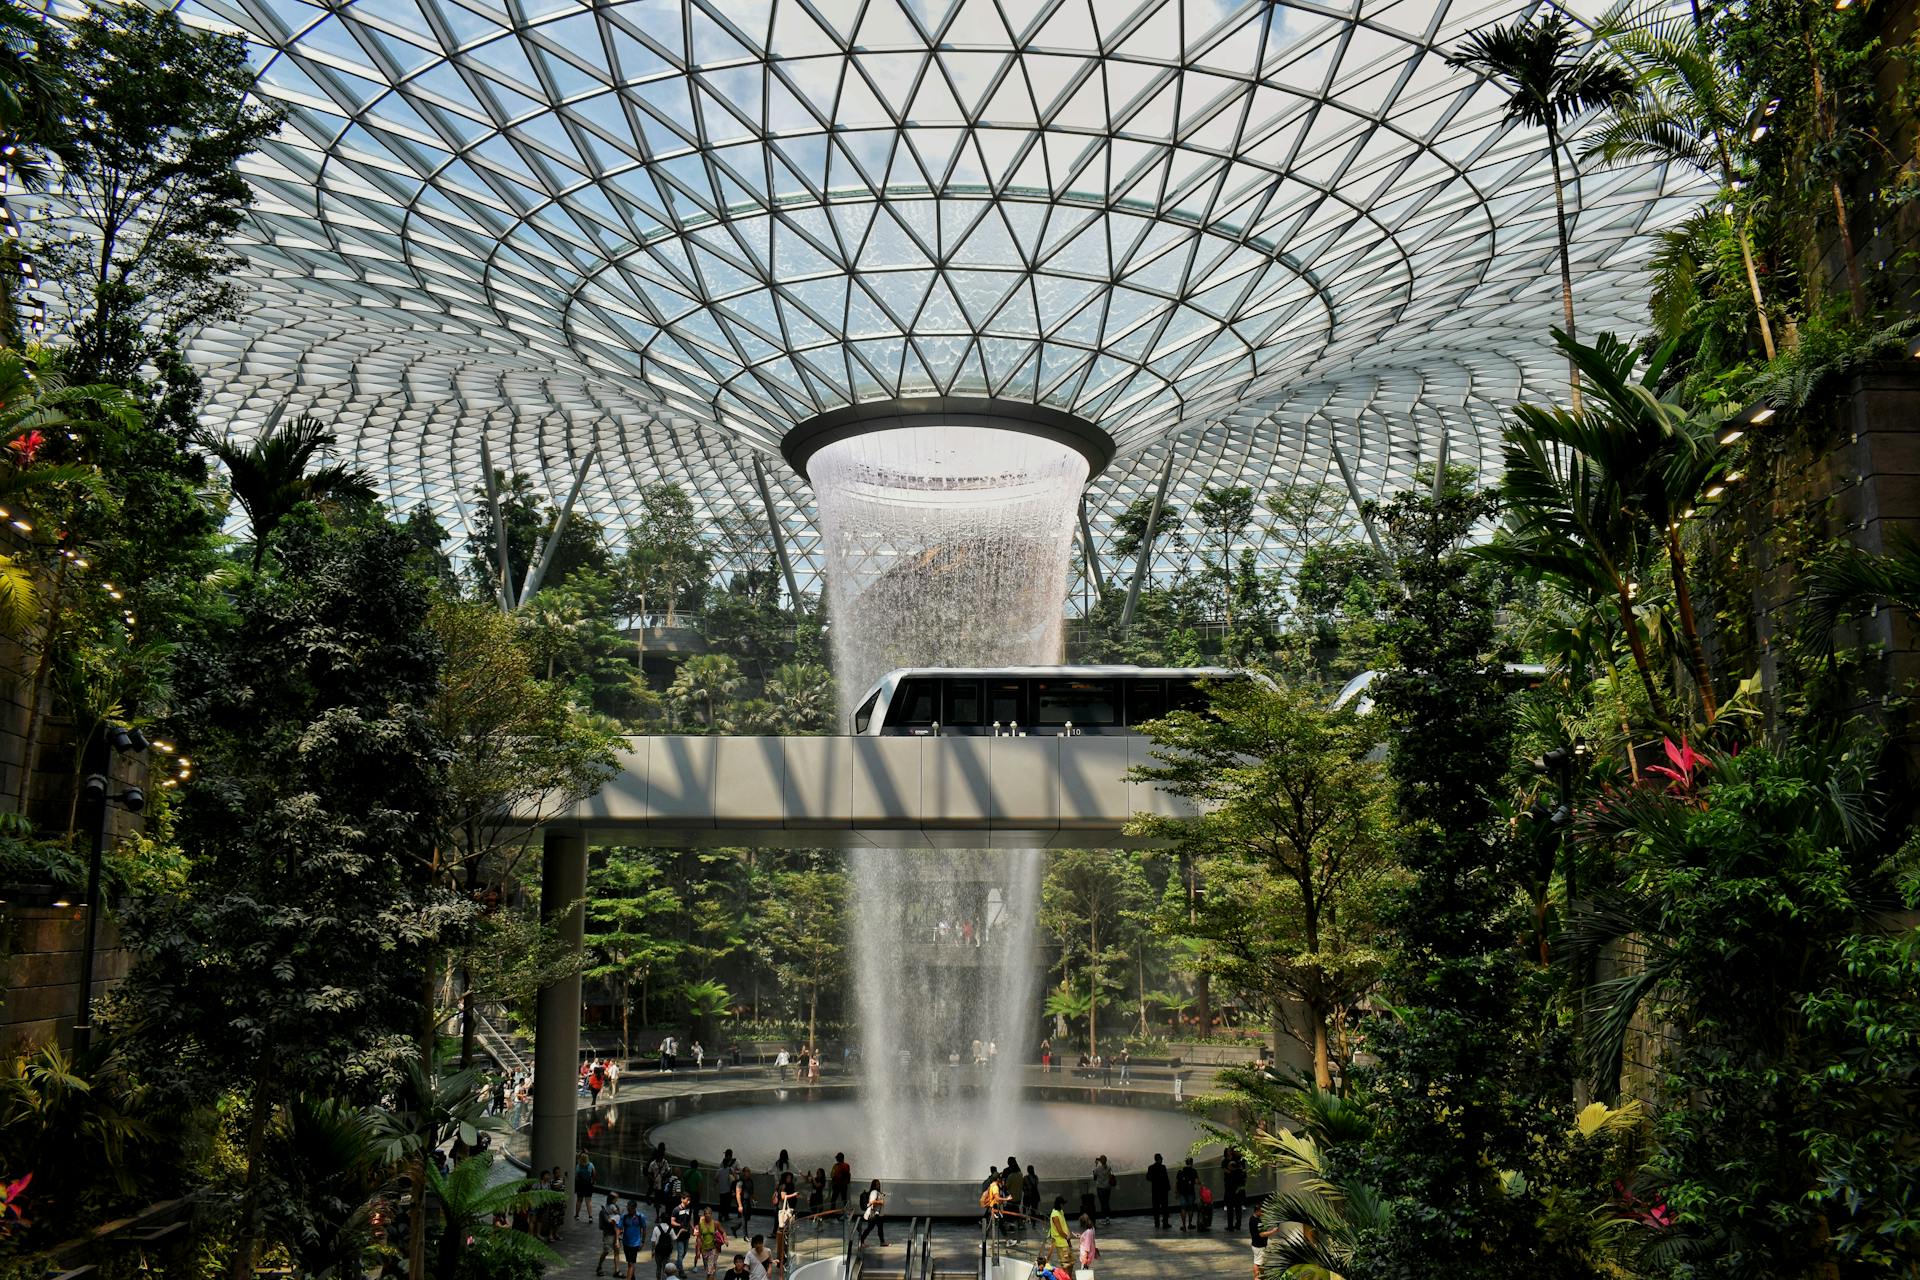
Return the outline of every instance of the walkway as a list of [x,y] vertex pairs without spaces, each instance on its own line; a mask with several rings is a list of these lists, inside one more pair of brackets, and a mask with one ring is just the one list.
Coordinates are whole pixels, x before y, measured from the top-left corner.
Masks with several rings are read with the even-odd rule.
[[[1203,1277],[1207,1280],[1251,1280],[1251,1255],[1243,1232],[1225,1232],[1224,1217],[1216,1214],[1216,1229],[1208,1232],[1155,1231],[1149,1217],[1117,1218],[1099,1230],[1100,1263],[1096,1268],[1097,1280],[1165,1280]],[[566,1264],[547,1273],[555,1280],[578,1280],[592,1276],[600,1248],[599,1232],[590,1221],[568,1221],[558,1246]],[[936,1272],[972,1271],[977,1265],[980,1234],[978,1226],[965,1224],[938,1224],[933,1231]],[[870,1242],[867,1275],[896,1278],[905,1261],[901,1238],[894,1238],[886,1249]],[[635,1271],[636,1280],[655,1280],[650,1256]],[[900,1221],[894,1236],[903,1236],[907,1223]]]

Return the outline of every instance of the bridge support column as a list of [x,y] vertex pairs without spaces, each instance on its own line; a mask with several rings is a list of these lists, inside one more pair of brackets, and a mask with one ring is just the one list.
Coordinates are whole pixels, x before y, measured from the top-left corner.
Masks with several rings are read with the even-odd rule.
[[[539,989],[536,1006],[534,1098],[530,1159],[534,1169],[572,1168],[577,1132],[577,1091],[581,1010],[581,980],[578,973]],[[554,926],[570,952],[577,956],[583,948],[587,847],[584,831],[549,829],[544,834],[541,899],[542,919]]]

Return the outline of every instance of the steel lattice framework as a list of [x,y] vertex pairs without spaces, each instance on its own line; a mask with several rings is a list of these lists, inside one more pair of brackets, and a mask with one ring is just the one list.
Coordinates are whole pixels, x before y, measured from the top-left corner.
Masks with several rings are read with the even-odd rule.
[[[597,450],[581,503],[617,537],[638,517],[638,490],[659,477],[686,483],[707,512],[765,537],[756,455],[806,590],[818,575],[808,491],[775,450],[787,426],[855,400],[959,393],[1038,401],[1099,423],[1121,451],[1088,495],[1097,546],[1106,547],[1112,514],[1154,489],[1170,459],[1171,499],[1186,510],[1205,483],[1334,482],[1371,497],[1441,457],[1491,469],[1504,405],[1563,393],[1565,372],[1546,341],[1559,307],[1550,164],[1539,131],[1503,124],[1504,94],[1442,59],[1466,31],[1526,11],[1511,0],[1355,0],[1329,5],[1244,0],[542,0],[186,0],[187,20],[244,34],[257,50],[260,94],[289,108],[288,126],[249,165],[259,197],[245,250],[252,302],[239,322],[197,335],[191,354],[209,374],[211,419],[244,436],[283,403],[333,419],[402,510],[424,502],[457,530],[480,508],[480,448],[562,494],[575,458]],[[1700,200],[1693,176],[1652,166],[1580,172],[1568,188],[1582,330],[1639,328],[1651,231]],[[1180,573],[1179,551],[1164,548],[1156,572]]]

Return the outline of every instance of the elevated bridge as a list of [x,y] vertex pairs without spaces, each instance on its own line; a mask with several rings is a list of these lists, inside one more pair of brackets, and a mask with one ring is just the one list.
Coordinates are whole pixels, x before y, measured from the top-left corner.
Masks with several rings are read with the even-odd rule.
[[626,845],[932,848],[1137,846],[1148,843],[1124,834],[1125,823],[1137,813],[1191,813],[1185,802],[1149,784],[1127,782],[1129,768],[1152,763],[1149,739],[1132,735],[1068,737],[910,736],[763,737],[659,736],[629,738],[619,755],[620,772],[589,800],[544,822],[548,830],[580,831],[589,843]]

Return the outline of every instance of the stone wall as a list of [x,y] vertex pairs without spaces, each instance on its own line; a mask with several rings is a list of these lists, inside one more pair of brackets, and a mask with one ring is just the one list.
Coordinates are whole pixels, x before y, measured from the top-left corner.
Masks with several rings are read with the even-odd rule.
[[[1895,530],[1920,531],[1920,368],[1893,365],[1853,375],[1829,402],[1826,417],[1807,450],[1780,465],[1778,486],[1768,510],[1751,513],[1760,521],[1810,519],[1827,535],[1843,538],[1862,550],[1883,555],[1892,549]],[[1920,692],[1920,634],[1901,611],[1881,608],[1846,624],[1836,636],[1837,646],[1862,652],[1864,696],[1847,710],[1885,721],[1916,765],[1920,765],[1920,741],[1911,709],[1903,705],[1890,713],[1889,705]],[[1779,557],[1763,537],[1749,542],[1759,574],[1751,611],[1764,688],[1778,688],[1783,641],[1794,624],[1802,565]]]
[[[0,909],[0,990],[4,990],[4,1003],[0,1003],[0,1053],[54,1039],[67,1045],[76,1018],[86,911],[78,906],[64,908],[9,905]],[[110,912],[102,917],[97,937],[93,991],[96,998],[128,973],[130,954],[120,946],[117,923]]]

